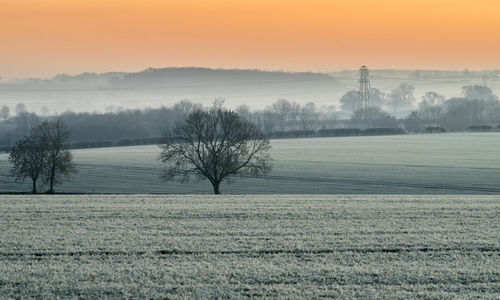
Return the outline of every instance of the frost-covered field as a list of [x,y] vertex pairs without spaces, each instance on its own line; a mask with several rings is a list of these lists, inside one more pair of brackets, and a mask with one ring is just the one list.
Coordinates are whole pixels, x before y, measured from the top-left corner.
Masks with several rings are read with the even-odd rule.
[[374,298],[500,298],[500,198],[496,196],[278,196],[118,196],[0,196],[0,298],[68,298],[79,297],[90,298],[229,297],[250,296],[321,298],[341,297]]
[[[424,135],[324,138],[272,140],[272,153],[274,160],[274,169],[269,175],[261,178],[239,178],[231,185],[223,184],[221,188],[224,194],[500,194],[500,132],[495,133],[467,133]],[[175,194],[212,193],[212,188],[208,182],[183,184],[177,182],[165,183],[159,179],[161,167],[156,159],[160,150],[156,145],[144,146],[77,150],[74,153],[79,172],[71,181],[57,189],[63,192],[96,193],[166,193]],[[30,191],[30,184],[21,185],[14,183],[13,179],[7,176],[9,166],[6,155],[0,155],[0,192],[13,191]]]

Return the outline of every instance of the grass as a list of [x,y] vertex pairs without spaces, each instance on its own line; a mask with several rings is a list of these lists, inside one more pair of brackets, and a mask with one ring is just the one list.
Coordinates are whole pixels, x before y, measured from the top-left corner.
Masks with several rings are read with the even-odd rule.
[[498,299],[500,295],[500,222],[500,203],[497,196],[408,196],[386,195],[372,196],[322,195],[296,196],[258,195],[250,196],[157,196],[151,195],[19,196],[3,195],[0,201],[0,298],[124,298],[191,298],[224,297],[317,298],[343,297],[348,298],[480,298]]
[[[222,185],[222,192],[228,194],[414,194],[500,194],[500,157],[497,152],[500,147],[500,133],[459,133],[451,134],[388,136],[326,138],[272,140],[272,155],[274,159],[274,169],[269,175],[261,178],[236,178],[235,183]],[[74,155],[80,172],[70,181],[57,189],[61,192],[86,193],[162,193],[178,194],[211,193],[212,189],[208,182],[183,184],[177,182],[165,183],[158,178],[162,168],[156,159],[159,149],[155,146],[127,147],[75,150]],[[0,192],[30,191],[29,183],[23,185],[15,184],[7,174],[9,167],[6,155],[0,155]]]

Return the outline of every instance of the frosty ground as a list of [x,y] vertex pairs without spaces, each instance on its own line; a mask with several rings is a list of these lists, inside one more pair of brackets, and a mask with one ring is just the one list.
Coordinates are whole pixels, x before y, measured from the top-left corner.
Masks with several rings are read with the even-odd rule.
[[[233,184],[222,184],[221,189],[223,194],[480,194],[500,194],[500,154],[500,132],[492,133],[466,133],[383,136],[294,139],[272,140],[272,156],[274,160],[274,169],[268,176],[257,178],[236,178]],[[58,187],[56,191],[71,193],[125,193],[140,194],[149,193],[192,194],[213,193],[209,182],[193,182],[186,184],[175,182],[165,183],[160,180],[161,166],[157,160],[159,147],[152,145],[127,147],[75,150],[74,155],[78,170],[72,181]],[[30,192],[30,182],[20,186],[8,175],[9,165],[5,154],[0,154],[0,192]]]
[[498,196],[426,196],[382,195],[358,196],[336,195],[307,195],[202,196],[107,195],[63,196],[15,196],[5,195],[0,197],[0,296],[8,298],[47,298],[80,296],[88,298],[157,297],[217,297],[240,296],[299,297],[399,297],[500,298],[500,201]]

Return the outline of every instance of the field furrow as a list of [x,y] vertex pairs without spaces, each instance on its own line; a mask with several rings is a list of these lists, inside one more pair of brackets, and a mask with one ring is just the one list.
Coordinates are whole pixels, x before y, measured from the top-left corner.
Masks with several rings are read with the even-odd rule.
[[138,297],[154,298],[215,297],[302,297],[306,298],[355,297],[383,297],[390,294],[397,298],[499,298],[500,294],[500,200],[497,196],[438,196],[354,195],[281,196],[277,195],[245,196],[78,195],[69,196],[5,196],[0,196],[0,295],[17,298],[49,298],[62,297],[109,298]]

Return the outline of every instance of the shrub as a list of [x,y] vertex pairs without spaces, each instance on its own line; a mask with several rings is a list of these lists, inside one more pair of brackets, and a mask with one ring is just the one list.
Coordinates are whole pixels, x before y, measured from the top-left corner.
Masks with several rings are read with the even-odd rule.
[[426,133],[443,133],[447,132],[447,129],[445,127],[435,126],[428,126],[430,127],[426,127],[425,130]]
[[361,129],[355,128],[341,128],[337,129],[322,129],[318,130],[318,135],[321,136],[325,137],[332,136],[354,136],[361,135],[362,133]]
[[311,130],[294,130],[290,131],[274,131],[269,133],[268,136],[270,138],[300,138],[311,137],[315,135],[315,131]]
[[405,134],[407,133],[404,129],[400,128],[368,128],[363,131],[364,136],[365,135],[390,135]]
[[493,127],[489,125],[472,125],[474,126],[469,126],[468,129],[469,131],[478,132],[485,132],[492,131],[493,129]]

